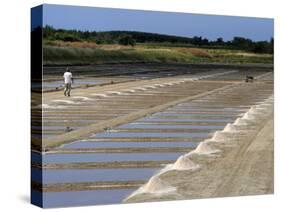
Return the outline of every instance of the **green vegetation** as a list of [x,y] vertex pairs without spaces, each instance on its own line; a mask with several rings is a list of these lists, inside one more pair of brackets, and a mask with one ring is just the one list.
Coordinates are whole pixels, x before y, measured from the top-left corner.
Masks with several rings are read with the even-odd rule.
[[250,39],[245,38],[241,37],[234,37],[232,41],[224,41],[223,38],[219,38],[215,41],[209,41],[208,39],[196,36],[192,38],[151,33],[130,31],[122,31],[92,32],[86,31],[72,30],[56,29],[50,26],[45,26],[43,29],[43,36],[44,40],[52,40],[50,41],[58,40],[68,42],[74,42],[81,41],[94,42],[98,44],[114,44],[129,45],[133,46],[137,43],[146,43],[169,44],[175,46],[190,46],[204,48],[234,49],[257,53],[273,53],[273,38],[271,38],[270,42],[266,41],[261,41],[255,42]]
[[201,37],[186,38],[182,37],[140,32],[117,31],[103,32],[95,32],[55,29],[47,25],[43,30],[43,35],[44,41],[43,46],[44,64],[86,64],[109,63],[142,62],[155,62],[168,63],[172,62],[189,63],[233,63],[237,64],[250,63],[273,63],[273,38],[270,42],[266,41],[255,42],[245,38],[234,37],[232,41],[224,42],[222,38],[219,38],[215,41],[210,41]]
[[269,54],[261,54],[247,53],[235,50],[230,50],[226,51],[189,48],[165,48],[167,49],[159,48],[144,48],[138,45],[133,48],[107,49],[106,47],[101,48],[65,47],[51,46],[44,46],[44,64],[87,64],[110,63],[142,62],[156,62],[167,63],[171,62],[192,63],[210,63],[214,62],[219,63],[236,63],[240,64],[247,63],[273,63],[273,56]]

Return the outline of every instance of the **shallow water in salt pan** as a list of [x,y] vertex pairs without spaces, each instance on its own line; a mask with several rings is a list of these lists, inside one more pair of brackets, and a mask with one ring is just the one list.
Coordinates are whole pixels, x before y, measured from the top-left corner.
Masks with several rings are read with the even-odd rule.
[[110,137],[119,138],[136,138],[134,137],[145,138],[149,137],[158,138],[165,138],[169,137],[178,138],[204,138],[209,136],[209,133],[173,133],[157,132],[153,133],[155,132],[114,132],[110,133],[103,133],[97,134],[92,138],[112,138]]
[[[156,172],[157,168],[124,168],[122,169],[65,169],[57,170],[53,169],[47,170],[43,170],[43,180],[45,184],[56,183],[84,182],[105,181],[123,181],[142,180],[146,180],[152,175]],[[34,178],[32,179],[35,181],[40,182],[40,175],[41,170],[34,168],[32,170]]]
[[132,124],[128,124],[120,126],[119,129],[205,129],[216,130],[223,129],[224,127],[224,125],[219,126],[206,125],[208,126],[194,125],[158,125],[152,124],[146,123],[148,124],[138,123],[130,123]]
[[[44,207],[48,208],[57,207],[63,207],[78,206],[105,204],[114,204],[119,203],[128,195],[136,189],[111,189],[109,190],[98,190],[82,191],[60,192],[45,192],[43,193],[43,197]],[[32,191],[34,196],[38,195],[37,196],[39,197],[40,192],[36,191]],[[40,202],[39,198],[37,201]]]
[[65,148],[69,149],[82,148],[140,148],[159,147],[185,147],[192,148],[196,146],[197,146],[198,142],[104,142],[82,141],[79,141],[64,145],[60,148],[66,149]]
[[187,119],[181,118],[183,119],[178,119],[168,118],[170,119],[164,118],[143,118],[145,119],[141,119],[138,121],[147,122],[215,122],[226,123],[231,122],[235,120],[234,118],[230,119],[231,118],[227,119],[202,119],[204,118],[200,119]]
[[60,163],[60,164],[67,163],[71,163],[100,162],[104,162],[125,161],[140,161],[161,160],[174,160],[179,156],[183,153],[182,152],[172,153],[166,152],[164,153],[97,153],[65,154],[49,154],[43,155],[43,164],[50,164],[55,163],[53,164]]

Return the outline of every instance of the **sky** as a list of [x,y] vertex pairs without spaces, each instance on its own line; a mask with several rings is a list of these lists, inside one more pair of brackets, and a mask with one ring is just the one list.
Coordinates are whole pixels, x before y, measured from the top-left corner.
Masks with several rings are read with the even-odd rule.
[[265,18],[257,18],[230,16],[208,15],[184,13],[149,11],[133,10],[102,8],[73,6],[57,5],[44,4],[43,9],[43,25],[50,25],[56,28],[95,31],[102,31],[123,30],[147,32],[181,36],[186,37],[201,36],[210,40],[215,40],[219,37],[221,37],[225,40],[231,40],[235,36],[239,36],[251,39],[255,41],[270,40],[274,33],[274,23],[273,19]]

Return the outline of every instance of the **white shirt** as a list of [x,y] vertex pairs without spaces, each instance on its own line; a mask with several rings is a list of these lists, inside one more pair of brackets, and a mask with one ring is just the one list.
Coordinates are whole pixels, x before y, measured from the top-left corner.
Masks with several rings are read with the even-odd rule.
[[70,83],[71,85],[72,81],[72,73],[70,72],[65,72],[64,75],[64,80],[65,84]]

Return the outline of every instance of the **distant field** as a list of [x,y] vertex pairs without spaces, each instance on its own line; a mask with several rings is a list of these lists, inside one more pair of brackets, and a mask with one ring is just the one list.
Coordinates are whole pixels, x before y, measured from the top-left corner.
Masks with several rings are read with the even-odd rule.
[[191,63],[220,63],[239,64],[256,63],[273,64],[273,55],[269,54],[263,54],[249,53],[245,51],[237,50],[218,49],[198,48],[177,45],[175,46],[166,44],[166,45],[154,43],[139,44],[137,43],[134,47],[115,44],[97,44],[93,42],[74,42],[52,41],[44,41],[44,45],[43,49],[44,55],[44,65],[56,65],[93,64],[114,63],[139,62],[172,63],[170,62]]

